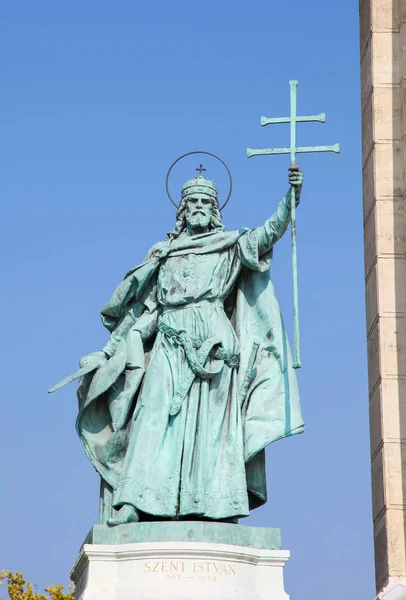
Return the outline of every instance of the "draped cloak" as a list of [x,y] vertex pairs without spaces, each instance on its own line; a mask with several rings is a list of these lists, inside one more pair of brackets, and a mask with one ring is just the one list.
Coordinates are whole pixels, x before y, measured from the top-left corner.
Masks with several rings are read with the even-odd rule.
[[[242,230],[230,232],[214,232],[193,236],[182,235],[176,240],[159,243],[152,248],[143,263],[131,270],[118,286],[109,302],[102,311],[102,321],[111,333],[106,352],[111,356],[99,369],[81,379],[78,390],[79,408],[77,431],[88,457],[102,478],[113,490],[113,504],[117,507],[127,502],[145,513],[165,517],[192,515],[215,519],[248,515],[250,510],[267,502],[264,447],[274,441],[304,431],[297,384],[285,328],[270,277],[272,249],[260,257],[256,230]],[[172,260],[182,261],[193,257],[198,263],[211,255],[220,266],[218,284],[211,283],[201,298],[185,297],[175,306],[165,304],[163,273]],[[139,374],[137,386],[121,411],[124,416],[123,424],[118,428],[114,426],[111,408],[113,404],[120,409],[127,379],[135,370]],[[132,335],[142,321],[143,340]]]

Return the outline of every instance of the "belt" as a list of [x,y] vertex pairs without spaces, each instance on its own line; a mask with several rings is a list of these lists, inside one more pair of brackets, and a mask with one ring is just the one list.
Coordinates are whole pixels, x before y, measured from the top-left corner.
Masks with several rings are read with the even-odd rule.
[[160,317],[158,320],[158,330],[167,337],[183,347],[189,368],[187,376],[179,382],[177,390],[175,390],[170,409],[170,415],[173,416],[179,413],[183,401],[190,389],[195,377],[199,377],[204,380],[209,380],[218,375],[223,367],[223,364],[217,370],[209,371],[204,368],[204,364],[209,356],[220,360],[232,368],[238,369],[239,363],[239,354],[229,352],[223,348],[221,340],[215,336],[212,336],[203,340],[192,336],[184,330],[178,330],[170,326]]
[[190,303],[177,305],[164,305],[162,313],[163,314],[167,312],[183,310],[198,308],[206,309],[207,308],[220,308],[224,311],[224,306],[222,301],[217,299],[212,301],[204,299],[194,303]]

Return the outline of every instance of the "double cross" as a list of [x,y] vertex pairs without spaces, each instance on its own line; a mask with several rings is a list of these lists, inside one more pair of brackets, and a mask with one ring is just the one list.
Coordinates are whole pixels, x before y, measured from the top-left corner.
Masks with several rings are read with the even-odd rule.
[[261,117],[261,126],[266,126],[271,124],[290,123],[290,147],[282,148],[254,149],[247,148],[247,158],[255,156],[262,155],[290,154],[291,158],[291,166],[296,166],[296,153],[332,152],[339,153],[340,149],[339,144],[328,146],[319,146],[297,147],[296,142],[297,123],[302,122],[326,122],[326,115],[323,113],[313,116],[297,116],[297,91],[298,81],[290,81],[290,97],[291,113],[290,117],[272,118]]
[[[255,156],[262,155],[290,154],[291,159],[291,166],[296,166],[296,154],[301,153],[330,152],[339,153],[340,149],[339,144],[328,146],[319,146],[297,147],[297,122],[320,122],[324,123],[327,116],[323,113],[313,116],[297,116],[297,91],[298,81],[293,80],[289,82],[290,86],[290,104],[291,112],[290,117],[274,118],[261,117],[261,125],[264,126],[272,124],[286,123],[290,123],[290,147],[282,148],[254,149],[247,148],[247,158]],[[294,353],[293,368],[301,368],[300,353],[299,322],[297,266],[296,231],[296,194],[292,185],[290,197],[292,240],[293,293],[294,319]]]

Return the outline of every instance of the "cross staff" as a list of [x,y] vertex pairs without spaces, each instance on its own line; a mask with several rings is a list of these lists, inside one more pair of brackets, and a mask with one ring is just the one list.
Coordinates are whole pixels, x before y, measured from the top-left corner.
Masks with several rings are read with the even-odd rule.
[[[326,115],[322,113],[318,115],[301,117],[297,115],[297,91],[298,81],[290,81],[290,100],[291,112],[290,117],[274,118],[261,117],[261,125],[264,126],[272,124],[285,123],[290,123],[290,148],[247,149],[247,158],[260,155],[290,154],[291,160],[291,166],[296,166],[296,154],[301,153],[326,152],[332,152],[339,153],[340,149],[339,144],[328,146],[298,147],[296,145],[297,122],[308,122],[315,121],[324,123],[326,120]],[[294,354],[293,369],[301,368],[300,353],[298,295],[297,264],[296,229],[296,200],[294,187],[292,186],[290,191],[292,247],[293,294],[294,316]]]

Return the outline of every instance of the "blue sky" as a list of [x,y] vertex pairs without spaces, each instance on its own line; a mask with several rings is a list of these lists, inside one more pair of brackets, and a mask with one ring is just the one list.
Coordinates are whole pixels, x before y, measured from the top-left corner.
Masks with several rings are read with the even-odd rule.
[[[298,144],[307,145],[341,143],[342,153],[298,157],[306,179],[298,215],[299,280],[303,370],[298,374],[306,434],[276,443],[267,450],[269,503],[246,520],[246,524],[281,527],[284,546],[293,554],[286,570],[286,588],[293,598],[339,600],[374,596],[363,269],[358,26],[357,3],[352,0],[338,2],[212,1],[137,2],[96,0],[61,2],[22,0],[2,6],[0,31],[2,108],[0,119],[1,252],[3,391],[0,445],[2,468],[0,568],[20,569],[40,590],[51,583],[68,582],[70,568],[98,512],[98,478],[85,456],[73,428],[77,409],[74,384],[51,396],[45,390],[75,369],[82,354],[102,348],[108,336],[97,315],[126,271],[139,262],[153,243],[163,238],[174,222],[174,210],[165,194],[165,174],[172,161],[182,153],[201,148],[218,154],[230,165],[234,179],[234,194],[223,215],[228,229],[261,225],[272,213],[287,189],[288,157],[245,158],[245,147],[287,146],[289,139],[288,125],[260,128],[260,116],[283,116],[289,112],[289,79],[298,79],[298,114],[327,113],[327,124],[301,124],[298,128]],[[288,234],[276,247],[272,275],[290,334],[292,330],[291,255]],[[171,183],[174,193],[200,162],[198,157],[177,166]],[[226,176],[210,159],[201,159],[223,195],[226,190]]]

